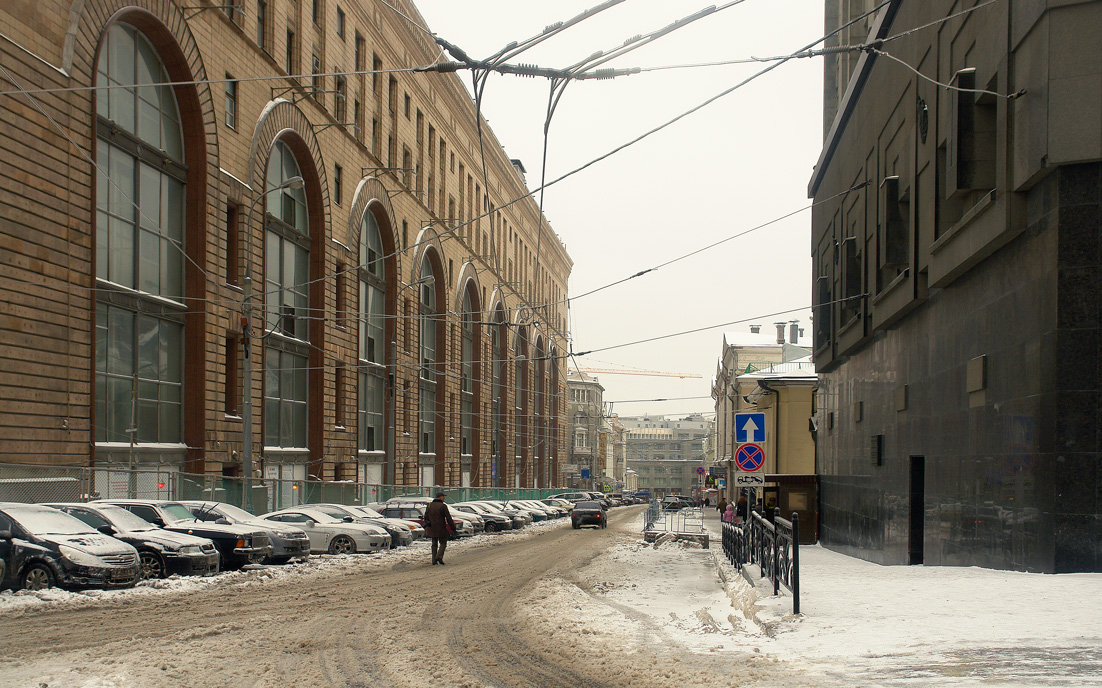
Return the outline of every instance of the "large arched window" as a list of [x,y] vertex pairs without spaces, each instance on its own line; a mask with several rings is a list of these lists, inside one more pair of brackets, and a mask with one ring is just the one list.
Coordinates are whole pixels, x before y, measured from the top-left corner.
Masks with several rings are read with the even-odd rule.
[[183,443],[183,374],[185,314],[184,255],[186,174],[180,113],[173,89],[149,84],[171,82],[159,56],[143,34],[122,22],[111,25],[104,38],[97,63],[97,86],[114,88],[97,91],[96,194],[96,313],[95,440],[97,442]]
[[359,325],[358,449],[362,452],[383,451],[384,387],[386,376],[386,354],[384,320],[386,277],[380,228],[372,210],[367,210],[361,224],[359,254],[359,298],[360,304]]
[[478,316],[472,302],[471,289],[464,289],[462,308],[460,366],[461,426],[460,447],[461,455],[470,456],[474,451],[474,419],[476,370],[475,355],[476,323]]
[[536,344],[534,374],[534,419],[533,423],[537,487],[548,487],[547,471],[546,418],[546,393],[545,382],[546,362],[543,350],[544,346],[542,338],[538,338]]
[[432,455],[436,454],[437,340],[438,315],[436,292],[436,276],[432,262],[426,254],[422,262],[420,284],[420,365],[419,450],[421,454]]
[[527,410],[528,406],[528,382],[527,377],[529,352],[526,329],[522,326],[518,328],[516,339],[515,382],[514,398],[515,439],[515,461],[517,468],[517,480],[516,487],[527,487],[530,480],[527,470],[528,445],[529,439]]
[[492,414],[491,445],[491,486],[501,487],[500,479],[505,470],[505,439],[504,434],[506,409],[505,405],[507,368],[507,332],[508,328],[503,307],[499,306],[495,311],[491,328]]
[[558,427],[558,415],[560,399],[559,370],[557,349],[552,347],[549,353],[550,379],[548,399],[548,460],[550,475],[548,483],[553,486],[558,479],[558,448],[557,443],[559,438]]
[[[309,268],[310,252],[309,221],[304,188],[285,187],[267,194],[265,262],[265,315],[266,343],[264,357],[264,434],[266,446],[305,449],[307,445],[308,322]],[[266,190],[274,189],[301,175],[299,166],[290,147],[284,141],[277,141],[271,149],[266,176]]]

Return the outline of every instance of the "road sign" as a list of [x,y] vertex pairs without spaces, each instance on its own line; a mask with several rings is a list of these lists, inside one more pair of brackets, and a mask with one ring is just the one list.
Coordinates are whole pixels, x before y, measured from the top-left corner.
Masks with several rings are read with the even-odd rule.
[[765,482],[764,476],[759,473],[746,473],[740,472],[735,474],[734,479],[734,485],[743,487],[756,486],[764,486]]
[[748,472],[752,472],[760,470],[764,463],[765,455],[761,446],[751,443],[747,443],[739,446],[735,455],[735,461],[740,471]]
[[736,443],[754,443],[766,441],[765,422],[765,413],[735,413],[735,439]]
[[697,466],[696,471],[697,475],[703,475],[706,473],[706,469],[702,466]]

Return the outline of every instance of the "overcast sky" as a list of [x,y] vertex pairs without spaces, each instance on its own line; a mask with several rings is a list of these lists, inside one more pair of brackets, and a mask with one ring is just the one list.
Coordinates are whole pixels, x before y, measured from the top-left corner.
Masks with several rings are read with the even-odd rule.
[[[544,213],[575,262],[568,289],[572,298],[793,212],[793,216],[646,275],[570,302],[570,333],[574,352],[612,348],[576,359],[579,366],[597,368],[633,368],[700,375],[700,379],[597,374],[617,414],[713,412],[709,394],[724,331],[746,331],[752,322],[775,334],[774,321],[799,319],[810,340],[811,270],[809,228],[807,185],[822,142],[822,59],[793,60],[646,139],[546,190]],[[547,178],[554,180],[719,94],[766,66],[766,62],[654,71],[610,80],[575,81],[565,90],[551,123]],[[744,0],[604,66],[650,68],[789,54],[823,36],[823,0]],[[419,0],[416,4],[432,31],[480,59],[513,41],[522,41],[597,4],[599,0],[463,0]],[[512,60],[561,69],[599,50],[610,51],[632,36],[649,33],[708,6],[680,0],[626,0]],[[493,75],[486,90],[483,113],[510,157],[522,159],[531,189],[539,186],[543,127],[549,84],[546,80]],[[741,323],[644,344],[618,345],[734,321]],[[664,402],[626,403],[630,400],[698,398]],[[460,74],[470,89],[470,73]]]

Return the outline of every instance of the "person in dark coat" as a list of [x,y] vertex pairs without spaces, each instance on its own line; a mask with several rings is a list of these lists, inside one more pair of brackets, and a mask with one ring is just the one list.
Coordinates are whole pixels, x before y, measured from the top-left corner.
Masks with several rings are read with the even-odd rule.
[[456,527],[445,500],[444,492],[438,492],[433,500],[426,509],[424,524],[426,535],[432,538],[431,552],[433,565],[439,564],[444,565],[443,557],[445,552],[450,534],[455,531]]
[[724,497],[720,497],[719,502],[717,505],[717,510],[722,515],[725,511],[728,503]]
[[748,520],[749,504],[745,495],[740,495],[736,504],[736,515],[744,522]]

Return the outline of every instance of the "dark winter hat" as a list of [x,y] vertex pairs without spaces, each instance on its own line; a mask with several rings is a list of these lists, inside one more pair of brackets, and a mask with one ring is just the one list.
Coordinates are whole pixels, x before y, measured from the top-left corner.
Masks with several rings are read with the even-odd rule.
[[440,497],[444,497],[446,496],[444,492],[440,492],[436,493],[435,497],[439,498]]

